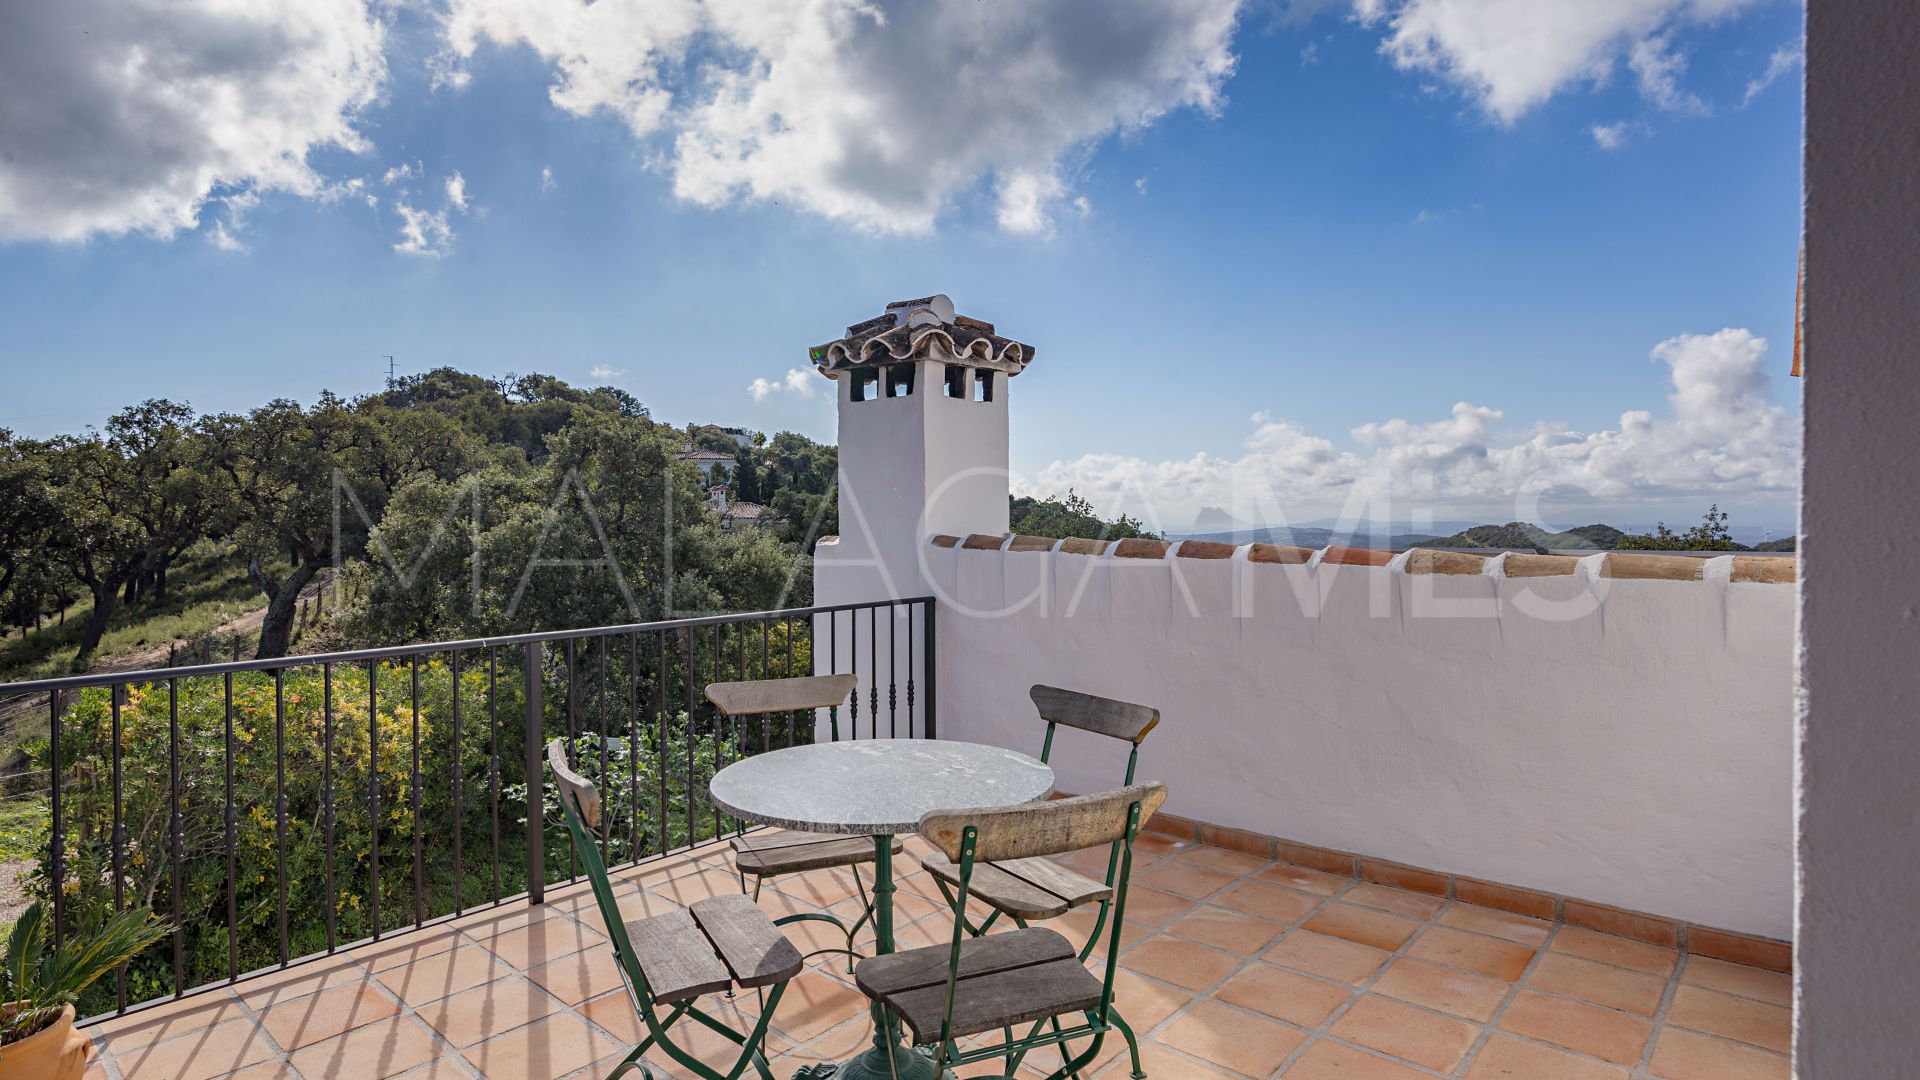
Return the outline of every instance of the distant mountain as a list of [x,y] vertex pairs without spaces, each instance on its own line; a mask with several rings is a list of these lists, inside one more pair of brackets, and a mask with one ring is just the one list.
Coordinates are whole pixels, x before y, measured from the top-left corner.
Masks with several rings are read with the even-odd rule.
[[1753,550],[1757,552],[1797,552],[1797,537],[1790,536],[1785,538],[1768,541],[1753,545]]
[[1611,526],[1597,523],[1561,532],[1549,532],[1534,524],[1523,522],[1510,522],[1504,525],[1482,525],[1469,528],[1450,536],[1428,541],[1426,546],[1447,548],[1495,548],[1529,550],[1613,550],[1627,533]]

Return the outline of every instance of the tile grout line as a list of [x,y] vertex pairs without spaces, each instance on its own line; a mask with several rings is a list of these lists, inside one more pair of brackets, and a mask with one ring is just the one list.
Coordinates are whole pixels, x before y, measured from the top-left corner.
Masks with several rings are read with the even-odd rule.
[[1640,1059],[1632,1072],[1633,1080],[1645,1080],[1651,1076],[1652,1061],[1661,1038],[1666,1032],[1668,1015],[1683,979],[1688,957],[1683,953],[1679,958],[1667,984],[1663,989],[1662,998],[1654,1019],[1654,1025]]
[[1501,1001],[1481,1026],[1482,1031],[1451,1076],[1462,1077],[1471,1068],[1499,1028],[1499,1024],[1549,952],[1553,943],[1559,936],[1563,924],[1556,923],[1551,925],[1547,936],[1536,949],[1534,955],[1508,989]]

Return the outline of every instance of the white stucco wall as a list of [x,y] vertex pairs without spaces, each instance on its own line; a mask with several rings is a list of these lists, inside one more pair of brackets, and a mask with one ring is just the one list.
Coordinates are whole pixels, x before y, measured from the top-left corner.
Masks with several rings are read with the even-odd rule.
[[[1168,782],[1172,814],[1771,937],[1789,938],[1793,907],[1791,790],[1793,589],[1781,585],[1705,582],[1411,575],[1387,568],[1282,566],[1188,559],[1147,560],[922,546],[926,588],[939,598],[939,735],[1035,751],[1041,734],[1026,689],[1038,681],[1155,705],[1165,718],[1143,749],[1141,775]],[[1082,792],[1118,783],[1125,748],[1064,731],[1055,753],[1062,789]],[[863,574],[835,571],[832,545],[821,548],[823,603],[856,598]]]

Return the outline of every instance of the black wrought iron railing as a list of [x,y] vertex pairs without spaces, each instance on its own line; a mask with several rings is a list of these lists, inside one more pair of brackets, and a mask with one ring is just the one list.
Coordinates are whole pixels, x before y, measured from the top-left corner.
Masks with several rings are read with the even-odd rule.
[[80,1013],[108,1016],[324,957],[357,944],[513,901],[540,903],[549,884],[573,880],[578,868],[543,780],[541,745],[559,735],[606,795],[600,839],[609,866],[670,855],[739,828],[707,799],[707,780],[732,760],[815,739],[813,715],[724,718],[703,699],[708,682],[827,673],[857,674],[857,689],[825,718],[841,738],[936,737],[934,600],[925,597],[153,670],[114,672],[0,685],[0,705],[41,696],[49,737],[30,749],[31,766],[44,770],[45,827],[32,891],[46,899],[57,943],[131,906],[147,905],[175,926],[170,938],[95,986]]

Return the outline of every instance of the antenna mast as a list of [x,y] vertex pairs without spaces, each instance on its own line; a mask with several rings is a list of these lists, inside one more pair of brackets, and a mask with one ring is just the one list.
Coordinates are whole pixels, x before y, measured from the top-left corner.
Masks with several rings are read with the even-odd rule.
[[390,390],[393,389],[395,382],[395,364],[393,355],[384,355],[384,358],[387,362],[386,388]]

